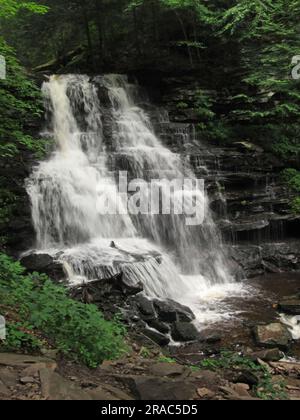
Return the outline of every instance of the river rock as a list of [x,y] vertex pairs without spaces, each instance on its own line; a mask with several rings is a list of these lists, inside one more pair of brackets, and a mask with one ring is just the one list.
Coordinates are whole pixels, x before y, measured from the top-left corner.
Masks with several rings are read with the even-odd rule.
[[169,299],[170,300],[162,301],[158,300],[154,300],[154,306],[158,314],[158,319],[164,322],[171,323],[178,321],[185,322],[190,322],[194,320],[195,316],[189,308],[174,301]]
[[283,312],[292,315],[300,315],[300,299],[293,299],[289,300],[286,300],[279,303],[279,309]]
[[275,362],[279,361],[284,357],[284,353],[279,350],[278,348],[273,348],[275,349],[268,349],[253,353],[249,356],[255,360],[261,360],[265,362]]
[[199,333],[195,326],[191,323],[185,322],[175,322],[173,326],[172,327],[172,338],[176,341],[182,342],[186,342],[195,341],[199,339]]
[[30,255],[23,257],[20,261],[22,265],[26,268],[27,272],[31,273],[34,272],[38,272],[47,274],[52,280],[58,281],[62,281],[66,280],[66,274],[62,263],[55,260],[56,259],[48,254],[30,254]]
[[290,345],[292,340],[292,336],[287,327],[280,323],[271,323],[273,324],[255,326],[254,330],[254,334],[257,345],[262,347],[271,348],[278,347],[279,349],[286,350],[288,349]]

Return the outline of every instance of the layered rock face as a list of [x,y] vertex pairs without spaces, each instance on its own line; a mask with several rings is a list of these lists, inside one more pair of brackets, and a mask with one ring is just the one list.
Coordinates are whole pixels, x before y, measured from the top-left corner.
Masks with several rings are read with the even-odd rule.
[[[223,233],[224,240],[228,245],[233,265],[237,264],[237,274],[249,278],[265,274],[300,270],[300,216],[292,212],[290,203],[296,196],[282,180],[280,173],[287,165],[271,153],[266,151],[261,147],[243,140],[221,145],[216,141],[206,141],[196,132],[199,121],[196,110],[192,107],[195,96],[196,86],[189,81],[186,88],[182,80],[179,88],[177,80],[167,79],[163,90],[164,94],[160,103],[168,112],[170,119],[160,120],[156,117],[163,114],[154,110],[151,112],[158,136],[176,152],[181,154],[183,160],[192,165],[198,178],[204,179],[211,201],[211,207],[215,215],[215,219]],[[207,92],[209,96],[214,96],[215,92]],[[186,105],[180,107],[181,103]]]

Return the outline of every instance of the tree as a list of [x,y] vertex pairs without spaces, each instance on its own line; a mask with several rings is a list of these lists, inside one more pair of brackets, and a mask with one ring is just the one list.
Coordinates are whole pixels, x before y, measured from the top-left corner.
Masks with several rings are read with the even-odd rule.
[[6,18],[5,19],[14,17],[19,11],[23,9],[27,10],[32,13],[35,13],[42,14],[46,13],[48,9],[46,6],[40,5],[36,3],[31,1],[13,0],[0,0],[0,19]]

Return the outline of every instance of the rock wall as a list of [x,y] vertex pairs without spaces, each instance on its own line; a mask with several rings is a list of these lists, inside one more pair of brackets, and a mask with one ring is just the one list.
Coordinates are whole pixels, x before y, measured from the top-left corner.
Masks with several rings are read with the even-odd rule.
[[[183,159],[191,164],[198,178],[204,179],[211,201],[211,205],[233,261],[237,263],[247,277],[252,277],[270,272],[295,271],[300,270],[300,215],[296,215],[291,209],[290,203],[296,196],[282,180],[280,174],[287,164],[259,145],[243,140],[224,143],[213,139],[209,141],[203,137],[197,126],[201,121],[195,107],[195,93],[199,87],[199,82],[194,78],[188,76],[180,79],[174,78],[161,79],[159,86],[161,94],[157,102],[159,107],[168,111],[170,122],[157,118],[164,112],[152,111],[152,116],[157,133],[164,142],[175,151],[181,154]],[[205,94],[216,99],[222,109],[222,99],[214,91],[206,91]],[[151,87],[152,97],[154,92],[157,100],[157,91]],[[182,108],[180,104],[185,104]]]

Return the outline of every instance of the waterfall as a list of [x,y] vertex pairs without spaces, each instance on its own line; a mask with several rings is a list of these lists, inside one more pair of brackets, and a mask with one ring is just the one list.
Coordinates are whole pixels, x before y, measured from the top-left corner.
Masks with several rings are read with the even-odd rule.
[[[213,220],[205,190],[188,188],[183,191],[175,186],[170,208],[175,209],[178,201],[184,199],[186,213],[190,214],[196,199],[201,206],[204,216],[204,222],[196,226],[186,224],[186,214],[135,214],[126,213],[124,201],[119,190],[120,171],[127,171],[129,179],[142,179],[148,182],[152,181],[164,200],[163,182],[175,179],[196,181],[193,171],[179,156],[168,149],[156,135],[147,112],[139,106],[141,95],[138,85],[128,83],[126,76],[108,75],[92,78],[82,75],[65,75],[51,77],[42,87],[49,130],[55,142],[55,150],[48,159],[37,166],[27,181],[27,189],[32,205],[32,216],[37,238],[37,249],[55,254],[64,262],[69,273],[71,283],[92,280],[121,272],[132,282],[142,281],[147,295],[151,297],[171,298],[186,304],[201,297],[204,289],[220,284],[227,284],[233,281],[226,259],[219,232]],[[116,214],[103,214],[103,206],[122,209]],[[141,199],[146,198],[141,192]]]

